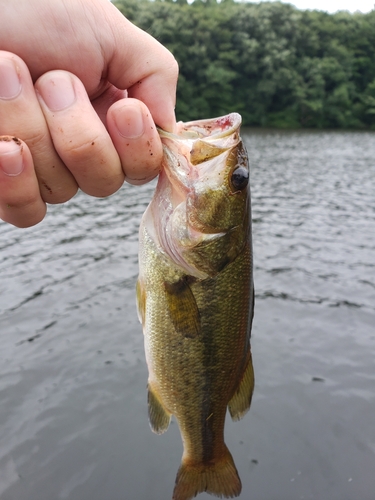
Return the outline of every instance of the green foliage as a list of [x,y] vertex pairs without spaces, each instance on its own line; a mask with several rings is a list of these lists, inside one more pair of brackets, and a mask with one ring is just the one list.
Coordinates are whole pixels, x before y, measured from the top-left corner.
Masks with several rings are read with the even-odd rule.
[[289,128],[308,127],[362,128],[375,129],[375,10],[368,14],[341,12],[332,15],[319,11],[299,11],[291,5],[278,2],[250,3],[238,3],[233,0],[195,0],[189,5],[186,0],[121,0],[115,4],[131,21],[155,37],[173,53],[180,65],[176,112],[179,119],[188,120],[219,115],[234,111],[240,112],[246,125]]

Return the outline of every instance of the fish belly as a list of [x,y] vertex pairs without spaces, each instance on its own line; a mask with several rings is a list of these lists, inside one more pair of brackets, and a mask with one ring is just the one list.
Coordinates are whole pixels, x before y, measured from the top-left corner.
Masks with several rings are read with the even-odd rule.
[[[231,456],[225,444],[223,435],[226,410],[244,378],[248,366],[251,362],[249,334],[250,329],[249,310],[252,304],[251,248],[249,243],[238,257],[215,277],[202,280],[190,279],[156,244],[144,226],[141,230],[140,281],[143,292],[143,321],[146,357],[149,370],[149,411],[151,427],[157,432],[163,432],[168,427],[170,416],[174,414],[178,422],[184,445],[183,461],[177,478],[174,496],[175,500],[187,500],[202,490],[225,496],[236,496],[242,488]],[[179,323],[175,317],[182,310],[183,321]],[[183,310],[190,307],[194,312],[185,315]],[[205,470],[213,478],[204,480]],[[177,293],[171,302],[170,296],[175,288]],[[194,318],[195,324],[190,328],[190,316]],[[218,468],[218,479],[213,472]],[[173,288],[177,282],[183,285]],[[185,285],[189,290],[181,290]],[[252,392],[252,387],[245,390]]]

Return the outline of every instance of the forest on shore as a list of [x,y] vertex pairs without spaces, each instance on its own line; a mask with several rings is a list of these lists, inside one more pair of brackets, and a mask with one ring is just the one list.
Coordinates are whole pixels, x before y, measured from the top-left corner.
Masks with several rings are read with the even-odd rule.
[[375,9],[368,14],[341,12],[330,14],[320,11],[304,11],[280,2],[250,3],[227,0],[196,0],[189,5],[186,0],[120,0],[113,2],[129,20],[156,38],[173,53],[180,66],[176,110],[177,118],[183,121],[218,116],[237,110],[242,116],[244,125],[285,128],[324,128],[375,129]]

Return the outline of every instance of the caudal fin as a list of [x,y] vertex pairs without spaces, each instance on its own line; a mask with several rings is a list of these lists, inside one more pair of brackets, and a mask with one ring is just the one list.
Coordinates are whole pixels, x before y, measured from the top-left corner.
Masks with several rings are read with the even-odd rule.
[[224,452],[219,459],[217,459],[210,464],[194,464],[183,461],[177,474],[175,486],[173,494],[173,500],[189,500],[196,496],[198,493],[205,492],[219,497],[230,498],[239,496],[241,489],[241,482],[232,457],[228,449],[226,447]]

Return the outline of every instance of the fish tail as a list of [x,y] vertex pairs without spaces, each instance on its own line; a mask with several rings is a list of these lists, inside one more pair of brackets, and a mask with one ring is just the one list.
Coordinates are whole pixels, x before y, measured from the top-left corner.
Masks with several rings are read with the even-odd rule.
[[173,500],[189,500],[196,496],[198,493],[205,492],[219,497],[230,498],[239,496],[242,487],[240,479],[231,454],[224,444],[225,448],[219,459],[213,460],[210,464],[198,463],[191,463],[183,460],[176,477],[176,481],[173,496]]

